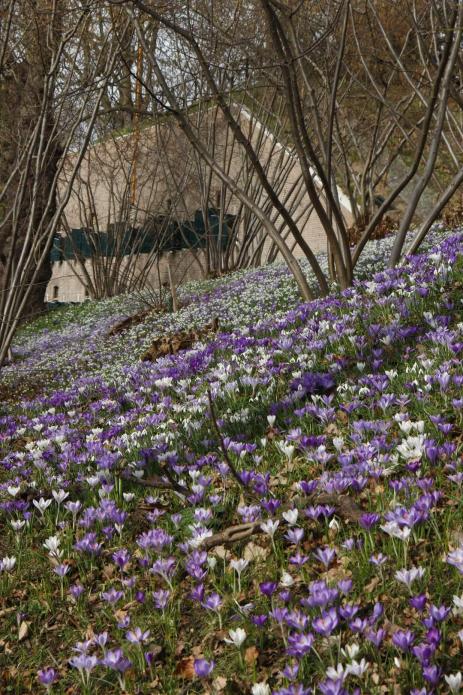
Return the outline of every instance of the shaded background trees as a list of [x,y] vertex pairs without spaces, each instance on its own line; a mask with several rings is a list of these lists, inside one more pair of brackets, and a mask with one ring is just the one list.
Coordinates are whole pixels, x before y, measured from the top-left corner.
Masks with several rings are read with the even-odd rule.
[[[3,0],[0,5],[0,204],[0,364],[20,318],[39,309],[50,272],[48,254],[54,233],[66,227],[66,204],[85,184],[82,166],[88,147],[128,134],[132,152],[126,163],[126,196],[117,214],[124,224],[157,211],[144,209],[136,192],[146,172],[140,173],[141,126],[174,120],[189,146],[185,159],[196,180],[201,207],[207,210],[213,201],[222,216],[234,200],[242,223],[225,255],[211,245],[205,257],[205,273],[261,262],[264,245],[272,247],[266,259],[283,258],[292,272],[305,299],[328,291],[330,279],[349,287],[365,243],[389,225],[396,233],[390,264],[399,262],[406,248],[406,234],[412,224],[419,226],[412,250],[416,250],[432,224],[459,189],[463,180],[462,3],[455,0],[322,0],[276,0],[159,2],[155,0],[111,0],[85,3],[78,0]],[[316,214],[324,233],[331,275],[325,276],[310,241],[302,234],[307,214]],[[319,287],[311,287],[296,257],[305,256]],[[219,146],[214,121],[225,124],[228,147]],[[129,288],[114,273],[112,292]],[[81,210],[85,219],[92,207],[88,194]],[[159,161],[163,160],[163,144],[159,140]]]
[[[50,275],[49,253],[53,237],[61,222],[63,212],[70,196],[74,180],[86,150],[91,141],[103,98],[109,88],[119,50],[119,43],[112,30],[110,10],[106,7],[105,30],[99,37],[95,33],[95,21],[90,3],[84,5],[76,0],[49,0],[19,1],[11,0],[2,4],[2,21],[0,89],[2,94],[0,118],[0,249],[0,365],[5,359],[12,337],[21,318],[36,313],[43,305],[45,289]],[[67,155],[72,151],[78,151],[74,168],[65,187],[58,186]],[[126,19],[122,36],[130,26]]]

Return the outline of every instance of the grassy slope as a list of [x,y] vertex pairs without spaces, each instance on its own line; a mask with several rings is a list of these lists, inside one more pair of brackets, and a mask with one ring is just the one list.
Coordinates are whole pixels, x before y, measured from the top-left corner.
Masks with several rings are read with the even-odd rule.
[[[108,630],[108,649],[122,648],[133,663],[126,673],[126,692],[250,692],[252,683],[267,680],[275,690],[290,686],[281,671],[291,657],[285,656],[285,642],[299,631],[315,634],[315,650],[300,659],[298,681],[312,687],[324,680],[327,667],[350,661],[339,649],[357,642],[370,667],[361,679],[350,674],[345,684],[349,693],[359,686],[363,693],[408,693],[425,685],[419,660],[395,647],[391,636],[399,629],[413,630],[415,643],[432,642],[433,636],[409,602],[410,594],[426,593],[429,605],[452,607],[452,595],[461,593],[461,574],[445,561],[445,554],[459,544],[463,510],[460,491],[462,346],[463,239],[448,242],[442,253],[419,259],[403,270],[377,275],[373,281],[315,304],[297,306],[292,281],[279,266],[247,273],[184,293],[189,305],[177,316],[154,320],[110,341],[105,336],[110,325],[137,307],[130,298],[58,311],[24,332],[16,349],[17,362],[5,375],[4,384],[35,382],[25,399],[4,403],[0,412],[0,442],[4,460],[0,471],[1,527],[0,554],[18,558],[13,572],[0,574],[0,678],[3,692],[38,692],[36,669],[52,665],[60,675],[52,692],[84,692],[77,670],[68,666],[76,642]],[[261,500],[279,499],[284,507],[296,506],[302,481],[317,481],[317,491],[332,495],[331,509],[311,509],[318,500],[303,500],[296,525],[305,532],[297,548],[279,509],[274,517],[280,521],[274,543],[263,533],[210,553],[206,561],[181,545],[193,537],[191,525],[197,522],[215,533],[225,529],[255,513],[268,517]],[[153,364],[141,364],[137,357],[154,333],[204,322],[218,313],[226,330],[213,343]],[[310,581],[325,581],[334,588],[341,579],[352,579],[352,591],[333,600],[340,623],[327,640],[313,627],[320,610],[299,603],[308,596]],[[431,662],[448,674],[459,670],[461,616],[450,612],[438,626],[442,634]],[[143,467],[145,478],[162,472],[166,459],[172,475],[185,484],[196,484],[187,503],[171,492],[145,490],[125,476]],[[252,471],[245,491],[220,466],[224,459],[208,413],[206,388],[210,386],[230,459],[239,470]],[[151,592],[168,588],[168,583],[148,570],[159,555],[174,557],[177,565],[166,610],[156,609]],[[295,383],[304,373],[332,374],[336,390],[324,396],[296,398]],[[32,502],[61,488],[84,504],[74,526],[71,514],[53,501],[43,516]],[[122,692],[115,672],[99,664],[91,673],[88,693]],[[306,616],[307,626],[279,625],[274,612],[260,629],[250,619],[283,605]],[[368,532],[336,505],[341,491],[362,511],[378,513],[381,519]],[[69,571],[61,582],[42,543],[56,533]],[[165,529],[174,540],[160,551],[140,549],[140,535],[153,527]],[[206,597],[216,592],[221,596],[220,619],[190,596],[197,583],[203,583]],[[286,570],[295,580],[286,597],[278,587],[271,600],[259,590],[259,581],[278,581]],[[151,631],[143,648],[127,641],[121,621],[129,615],[131,624]],[[413,522],[410,540],[403,542],[380,529],[392,512],[402,528]],[[192,678],[192,658],[203,656],[217,662],[210,680]],[[398,569],[422,566],[425,574],[409,590],[394,576]],[[76,550],[75,543],[91,531],[102,548],[96,555]],[[241,652],[223,641],[229,629],[240,627],[248,634]],[[229,559],[250,558],[239,587]],[[380,648],[369,639],[377,602],[377,627],[386,631]],[[125,547],[132,557],[121,572],[112,553]],[[328,545],[336,554],[325,566],[313,553]],[[101,596],[112,587],[125,594],[113,605]],[[85,593],[76,601],[67,593],[70,584],[82,583]],[[345,617],[348,604],[358,606],[357,619],[370,620],[369,625]],[[417,436],[415,454],[407,459],[407,436]],[[380,552],[388,559],[379,568],[369,560]],[[11,520],[26,518],[26,526],[15,533]],[[148,668],[141,652],[153,653],[153,665]],[[125,513],[115,531],[115,507]],[[153,448],[161,465],[141,452]],[[308,559],[301,567],[293,562],[298,553]],[[88,653],[102,655],[102,648],[91,644]],[[442,675],[437,692],[448,692]],[[6,487],[21,487],[15,498]],[[268,414],[277,417],[269,428]]]

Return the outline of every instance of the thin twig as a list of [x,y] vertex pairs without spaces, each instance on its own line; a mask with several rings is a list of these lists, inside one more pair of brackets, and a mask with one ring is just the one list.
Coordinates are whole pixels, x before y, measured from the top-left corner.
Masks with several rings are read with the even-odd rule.
[[139,485],[145,487],[172,490],[184,496],[188,496],[190,493],[189,489],[175,481],[171,478],[167,481],[157,476],[153,476],[147,479],[140,479],[134,476],[130,476],[128,480]]

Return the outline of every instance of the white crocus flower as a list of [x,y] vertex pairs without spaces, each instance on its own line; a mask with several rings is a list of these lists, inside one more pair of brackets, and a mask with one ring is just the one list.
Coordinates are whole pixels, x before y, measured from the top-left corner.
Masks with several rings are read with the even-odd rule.
[[11,572],[14,568],[16,564],[16,557],[12,556],[9,557],[7,556],[0,561],[0,571]]
[[288,572],[284,571],[283,571],[280,582],[280,585],[284,587],[285,588],[289,588],[294,585],[295,580],[294,579]]
[[407,527],[401,528],[395,521],[391,521],[379,526],[383,531],[392,537],[395,537],[403,541],[407,541],[411,533],[411,529]]
[[188,541],[190,547],[194,549],[199,548],[205,540],[209,537],[213,535],[212,531],[208,529],[204,529],[197,533],[193,538]]
[[35,507],[39,510],[42,516],[48,507],[49,507],[53,500],[51,499],[47,499],[45,500],[42,496],[38,501],[33,499],[33,503]]
[[343,665],[339,663],[335,668],[331,666],[326,671],[326,676],[330,679],[336,681],[343,681],[345,677],[346,673]]
[[270,519],[266,520],[268,521],[263,522],[260,526],[263,532],[273,538],[274,535],[279,525],[279,521],[278,520],[274,521]]
[[405,569],[396,571],[395,576],[396,580],[405,584],[409,588],[414,581],[423,577],[426,571],[421,567],[413,567],[409,570]]
[[287,444],[286,442],[278,442],[277,446],[283,454],[287,457],[288,461],[291,461],[293,457],[295,449],[294,445]]
[[453,601],[455,608],[455,613],[459,614],[460,616],[463,612],[463,596],[460,597],[455,595],[453,597]]
[[229,638],[225,638],[224,640],[226,643],[235,645],[239,649],[242,645],[246,639],[247,635],[244,629],[240,628],[235,629],[237,630],[229,629]]
[[270,695],[271,691],[269,686],[267,683],[261,682],[263,683],[257,683],[252,686],[251,693],[253,695]]
[[400,444],[397,448],[398,452],[402,455],[402,457],[408,460],[416,460],[421,459],[424,451],[424,435],[420,434],[416,436],[410,436]]
[[207,560],[207,564],[210,569],[213,570],[214,570],[217,564],[217,558],[213,556],[208,556]]
[[457,672],[456,674],[452,674],[445,676],[445,680],[447,683],[452,694],[453,693],[457,693],[461,690],[463,678],[461,672]]
[[12,497],[16,497],[16,496],[20,491],[20,486],[8,486],[7,489],[8,494],[12,496]]
[[59,549],[60,543],[60,539],[56,536],[52,536],[47,538],[43,545],[44,548],[48,550],[50,556],[58,558],[62,555],[62,551]]
[[276,420],[276,416],[274,415],[268,415],[267,417],[267,421],[270,427],[273,427],[275,423]]
[[16,532],[20,531],[25,525],[25,520],[13,520],[10,522],[12,529]]
[[249,561],[244,559],[234,559],[230,561],[230,567],[240,576],[243,571],[245,570],[249,563]]
[[288,524],[288,525],[293,526],[297,523],[298,517],[298,510],[296,509],[291,509],[291,510],[284,511],[282,515],[285,520]]
[[361,677],[365,674],[369,667],[369,663],[363,657],[360,662],[354,660],[349,664],[347,665],[346,670],[346,674],[350,674],[356,677]]
[[399,422],[399,427],[401,431],[407,435],[410,433],[413,427],[413,423],[409,420],[404,420],[406,421]]
[[61,489],[58,491],[52,490],[52,494],[58,506],[61,505],[62,502],[66,500],[69,495],[69,493]]
[[354,644],[348,645],[341,649],[341,653],[348,657],[351,660],[355,659],[359,653],[360,649],[359,645],[356,643],[352,643]]

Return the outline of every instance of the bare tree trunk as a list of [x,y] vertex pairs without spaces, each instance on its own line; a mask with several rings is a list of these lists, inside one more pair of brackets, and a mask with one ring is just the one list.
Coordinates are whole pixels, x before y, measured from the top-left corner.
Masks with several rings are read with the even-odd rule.
[[416,184],[401,222],[391,253],[389,264],[391,268],[399,261],[406,235],[417,206],[434,170],[441,138],[447,109],[450,86],[453,75],[453,70],[461,47],[463,3],[459,3],[458,10],[455,11],[454,18],[448,30],[449,36],[454,42],[448,58],[443,76],[441,90],[440,101],[437,112],[436,123],[424,171]]
[[415,238],[406,253],[406,255],[412,254],[416,252],[425,238],[434,222],[438,219],[441,213],[444,208],[461,185],[463,185],[463,167],[455,176],[436,204],[430,212],[422,224]]

